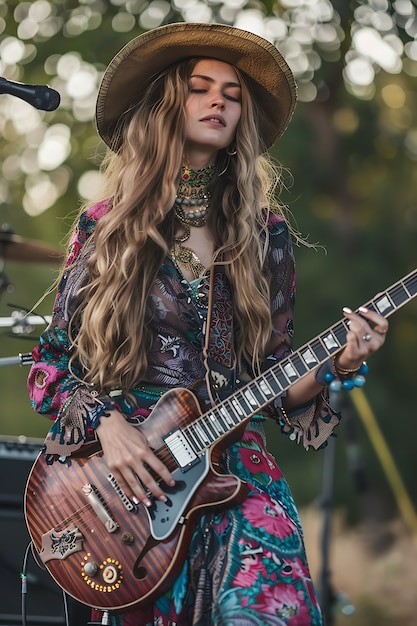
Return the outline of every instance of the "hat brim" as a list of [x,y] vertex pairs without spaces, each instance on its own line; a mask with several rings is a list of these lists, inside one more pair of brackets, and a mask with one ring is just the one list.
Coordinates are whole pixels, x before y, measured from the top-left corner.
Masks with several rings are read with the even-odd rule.
[[112,139],[117,122],[121,116],[140,95],[141,88],[152,78],[169,66],[184,59],[192,57],[209,57],[229,63],[245,73],[249,77],[254,96],[260,112],[259,126],[262,140],[266,148],[270,147],[285,130],[293,114],[297,97],[296,86],[292,72],[282,56],[274,45],[259,36],[241,29],[221,24],[208,24],[184,22],[166,25],[146,32],[132,40],[115,56],[106,69],[99,89],[96,108],[96,123],[98,132],[106,144],[113,148]]

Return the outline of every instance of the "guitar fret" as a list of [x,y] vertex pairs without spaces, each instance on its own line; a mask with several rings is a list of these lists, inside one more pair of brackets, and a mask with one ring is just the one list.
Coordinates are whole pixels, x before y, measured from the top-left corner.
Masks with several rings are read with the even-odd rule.
[[215,430],[213,426],[207,418],[207,414],[204,414],[200,419],[200,423],[206,434],[209,439],[210,442],[213,442],[216,438],[216,434]]
[[410,293],[407,289],[406,286],[401,284],[389,291],[390,296],[392,300],[397,307],[404,303],[410,297]]
[[309,347],[317,358],[317,362],[319,363],[325,360],[329,356],[329,352],[326,349],[322,342],[319,338],[317,338],[310,342]]
[[[256,404],[258,408],[259,408],[268,402],[268,397],[266,397],[264,393],[263,394],[259,386],[256,383],[251,385],[251,389],[249,391],[249,395],[254,399],[251,401],[251,405],[255,405]],[[271,396],[271,390],[269,390],[269,394],[267,395]],[[265,387],[266,389],[266,384]]]
[[247,402],[249,407],[253,410],[254,407],[259,408],[259,402],[255,395],[254,394],[251,388],[248,388],[241,392]]
[[[193,428],[196,434],[197,438],[201,440],[202,444],[204,444],[208,445],[211,441],[211,439],[209,438],[207,433],[200,422],[196,422],[190,426],[194,427]],[[204,445],[202,445],[203,449]]]
[[286,374],[285,367],[285,361],[282,361],[284,362],[278,364],[272,368],[273,375],[275,380],[279,383],[281,390],[285,388],[287,388],[290,383],[290,380]]
[[235,426],[235,424],[228,413],[222,405],[216,407],[215,411],[217,412],[219,420],[226,432],[229,430],[231,425]]
[[[256,401],[254,405],[250,402],[250,398],[255,401],[253,394],[251,396],[250,388],[250,384],[241,390],[238,390],[236,394],[239,398],[239,403],[245,414],[245,416],[251,415],[253,413],[254,407],[259,408],[259,405]],[[248,398],[247,395],[245,395],[248,394]]]
[[237,399],[237,395],[241,395],[239,391],[231,401],[232,404],[237,413],[240,418],[244,418],[247,414],[247,413],[242,406],[242,405],[241,401]]
[[227,425],[232,427],[238,424],[239,422],[234,421],[229,411],[227,411],[225,407],[222,405],[218,407],[218,408],[222,415]]
[[332,330],[340,346],[344,345],[346,341],[346,336],[347,332],[345,327],[342,322],[340,323],[335,325]]
[[274,394],[272,389],[269,385],[267,381],[265,376],[258,381],[255,380],[254,383],[258,388],[260,392],[264,398],[265,402],[269,401]]
[[216,416],[215,412],[214,411],[207,414],[206,414],[208,419],[210,420],[210,423],[216,431],[218,436],[219,435],[224,435],[226,431],[224,427],[224,423],[223,425]]
[[297,379],[297,372],[292,363],[290,360],[285,361],[281,365],[281,367],[285,374],[289,382],[291,382]]
[[328,354],[331,354],[338,350],[341,347],[331,329],[328,330],[330,331],[325,334],[320,336],[320,338],[324,345],[327,350]]
[[240,410],[240,413],[236,406],[236,403],[232,397],[224,402],[224,405],[228,404],[229,408],[229,412],[235,416],[235,422],[236,424],[240,424],[242,420],[242,417],[243,411]]
[[187,436],[190,442],[193,446],[196,451],[200,450],[204,447],[203,442],[203,440],[199,437],[197,432],[197,428],[195,424],[190,424],[187,428],[186,430]]
[[403,280],[402,283],[407,285],[406,288],[409,293],[410,293],[411,297],[414,297],[417,293],[417,277],[415,271],[411,276]]
[[265,374],[263,378],[268,379],[268,383],[271,388],[273,391],[275,396],[279,395],[283,390],[286,386],[284,387],[280,384],[271,368],[270,371],[269,369]]
[[318,360],[310,347],[307,347],[307,349],[300,352],[300,354],[307,368],[310,370],[317,366],[318,364]]
[[389,313],[393,311],[395,307],[394,306],[387,292],[377,300],[376,299],[373,301],[378,312],[385,317],[389,315]]
[[306,373],[306,368],[303,362],[300,357],[296,352],[289,357],[289,359],[295,369],[297,376],[301,376]]

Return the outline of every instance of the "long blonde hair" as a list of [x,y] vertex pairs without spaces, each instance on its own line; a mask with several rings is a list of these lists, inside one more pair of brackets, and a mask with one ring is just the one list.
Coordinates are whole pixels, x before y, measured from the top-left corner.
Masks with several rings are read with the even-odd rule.
[[[70,324],[70,336],[73,343],[73,356],[85,370],[87,381],[107,390],[117,387],[126,391],[146,378],[147,358],[152,339],[146,316],[148,298],[158,271],[172,244],[172,211],[182,165],[180,156],[184,153],[185,106],[188,93],[188,78],[197,60],[193,59],[168,69],[150,84],[141,100],[120,121],[115,134],[115,142],[122,138],[120,151],[109,151],[102,165],[106,186],[101,196],[113,198],[111,208],[97,223],[91,241],[94,245],[88,263],[88,281],[79,294],[78,306]],[[236,156],[228,157],[225,150],[219,155],[212,190],[212,204],[217,210],[210,215],[209,224],[213,232],[216,250],[215,261],[224,266],[232,284],[234,313],[238,331],[237,354],[240,363],[244,359],[257,368],[265,355],[265,349],[271,334],[271,322],[268,277],[264,268],[267,246],[267,210],[274,206],[275,188],[279,181],[279,171],[263,153],[263,146],[257,143],[258,132],[256,106],[251,97],[246,79],[237,71],[242,87],[242,113],[236,135]]]

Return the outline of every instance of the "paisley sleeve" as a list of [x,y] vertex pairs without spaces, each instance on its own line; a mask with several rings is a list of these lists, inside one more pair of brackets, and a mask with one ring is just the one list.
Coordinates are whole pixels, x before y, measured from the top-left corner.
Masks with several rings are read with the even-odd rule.
[[[270,246],[269,255],[270,289],[272,324],[272,334],[266,364],[270,366],[289,355],[293,351],[294,333],[293,321],[296,289],[295,264],[291,236],[286,222],[278,216],[272,214],[269,221]],[[269,416],[274,418],[280,426],[283,433],[307,449],[311,446],[315,449],[321,448],[332,434],[334,429],[340,423],[340,415],[334,412],[328,403],[328,391],[326,387],[322,392],[305,405],[299,407],[288,413],[283,410],[281,396],[271,403],[268,410]]]
[[94,429],[103,410],[103,403],[98,399],[96,391],[84,383],[82,372],[75,363],[70,365],[71,351],[68,329],[75,298],[87,276],[87,262],[90,245],[89,240],[103,207],[101,203],[81,215],[75,232],[69,247],[69,255],[57,292],[51,322],[42,334],[38,344],[32,352],[33,363],[28,378],[28,390],[32,407],[39,413],[49,415],[51,419],[55,420],[46,440],[46,452],[51,455],[66,456],[80,447],[89,438],[89,429]]

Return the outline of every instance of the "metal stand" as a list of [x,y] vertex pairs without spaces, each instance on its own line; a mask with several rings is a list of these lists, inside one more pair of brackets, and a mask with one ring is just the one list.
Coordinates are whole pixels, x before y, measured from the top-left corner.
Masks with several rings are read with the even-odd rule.
[[[14,311],[11,317],[0,318],[0,327],[7,327],[12,329],[12,332],[18,336],[26,334],[28,332],[32,332],[33,326],[41,324],[45,325],[51,322],[52,316],[27,315],[23,312],[19,311]],[[34,362],[30,353],[26,354],[19,353],[19,356],[4,357],[0,358],[0,366],[19,365],[30,365]]]
[[[343,593],[335,592],[332,584],[329,563],[329,552],[333,504],[333,491],[336,441],[336,437],[330,437],[324,452],[322,487],[320,503],[323,514],[323,522],[321,540],[321,552],[322,560],[318,583],[318,597],[325,626],[334,626],[335,613],[339,610],[343,615],[351,615],[355,612],[355,608]],[[343,421],[346,425],[348,445],[347,449],[352,473],[358,490],[363,490],[366,482],[364,477],[363,466],[360,456],[352,421],[353,417],[349,414],[349,410],[345,408]],[[330,392],[330,404],[335,412],[340,412],[345,397],[343,392]]]

